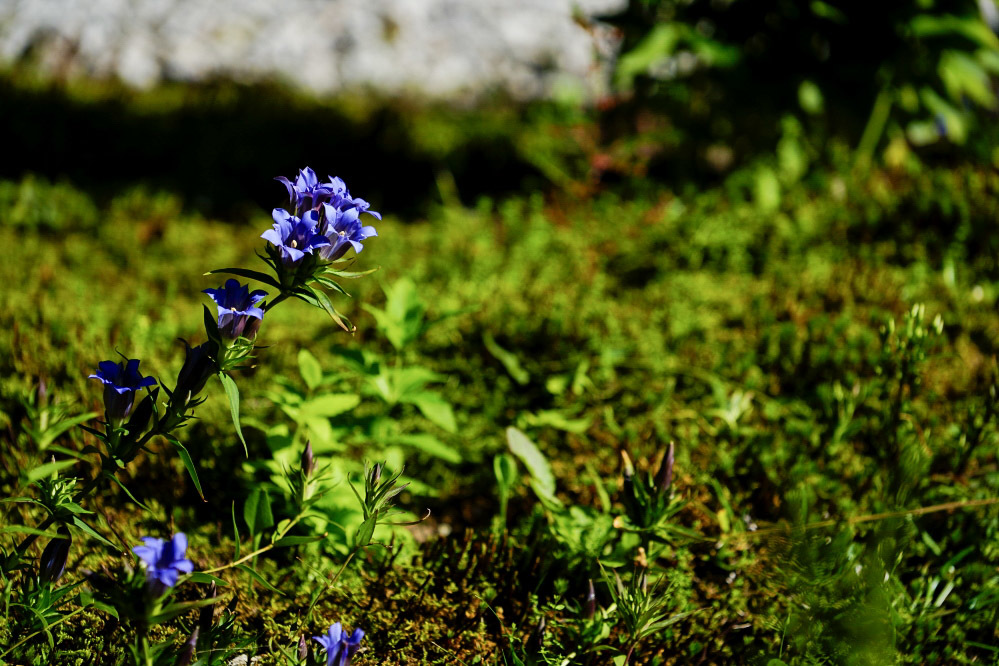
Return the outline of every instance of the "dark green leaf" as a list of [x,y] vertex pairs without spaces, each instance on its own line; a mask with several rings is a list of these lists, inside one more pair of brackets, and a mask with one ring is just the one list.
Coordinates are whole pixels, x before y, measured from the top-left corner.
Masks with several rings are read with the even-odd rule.
[[233,379],[227,374],[220,372],[218,375],[229,400],[231,414],[234,426],[237,434],[244,447],[245,454],[248,458],[248,451],[245,440],[242,434],[239,419],[239,391]]

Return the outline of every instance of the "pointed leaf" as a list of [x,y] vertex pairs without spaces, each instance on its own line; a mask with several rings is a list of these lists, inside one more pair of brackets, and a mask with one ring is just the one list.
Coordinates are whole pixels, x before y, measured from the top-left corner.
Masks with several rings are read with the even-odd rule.
[[166,437],[175,447],[202,501],[206,501],[201,486],[196,468],[188,450],[183,446],[179,440],[171,436]]
[[205,275],[228,274],[246,278],[258,281],[281,290],[281,285],[274,277],[258,271],[240,268],[225,268],[211,271],[203,274]]
[[309,389],[314,389],[319,386],[322,380],[322,369],[318,360],[311,352],[304,348],[299,350],[298,357],[299,370],[302,377]]
[[231,414],[234,426],[237,434],[244,447],[244,452],[248,459],[248,449],[240,427],[239,418],[239,391],[233,379],[227,374],[220,372],[218,376],[224,388],[229,400]]

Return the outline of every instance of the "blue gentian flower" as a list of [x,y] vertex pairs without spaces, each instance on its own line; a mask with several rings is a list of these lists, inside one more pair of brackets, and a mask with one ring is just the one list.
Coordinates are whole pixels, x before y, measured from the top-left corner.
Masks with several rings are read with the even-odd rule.
[[328,194],[328,185],[320,184],[314,171],[310,167],[300,170],[294,182],[283,176],[274,178],[286,186],[292,207],[299,215],[308,210],[316,208],[325,198]]
[[157,384],[156,380],[152,377],[142,377],[138,370],[140,360],[132,359],[124,363],[116,363],[112,361],[100,361],[98,372],[88,376],[99,380],[104,384],[104,402],[108,421],[115,424],[122,424],[130,413],[134,403],[135,391]]
[[381,214],[375,211],[369,210],[370,204],[363,199],[351,197],[344,181],[338,177],[330,177],[330,183],[320,186],[325,188],[323,200],[339,210],[357,209],[359,213],[367,213],[373,216],[378,220],[382,220]]
[[331,244],[320,251],[320,255],[323,259],[332,261],[341,258],[352,246],[356,253],[360,253],[363,249],[362,242],[368,238],[378,234],[372,226],[362,226],[359,220],[359,215],[361,211],[357,208],[339,209],[330,204],[323,204],[325,219],[323,231]]
[[316,211],[308,211],[300,218],[292,215],[283,209],[274,209],[272,215],[274,222],[273,228],[263,233],[261,237],[268,241],[278,248],[285,263],[290,264],[298,263],[307,253],[312,254],[314,249],[329,245],[328,239],[318,231],[319,216]]
[[[248,285],[241,285],[236,279],[228,279],[224,285],[217,289],[206,289],[202,292],[208,294],[215,302],[217,306],[219,332],[224,340],[231,341],[241,337],[253,341],[262,322],[264,310],[255,305],[267,296],[267,292],[260,290],[249,291]],[[204,383],[200,381],[200,386],[203,387]]]
[[188,542],[185,533],[176,533],[169,542],[162,539],[147,537],[142,538],[144,545],[137,546],[132,549],[142,562],[146,571],[147,582],[159,593],[175,585],[181,573],[189,573],[193,571],[193,563],[185,557]]
[[365,632],[357,627],[349,638],[338,621],[328,629],[327,635],[313,637],[317,641],[323,645],[327,653],[327,666],[350,666],[350,660],[357,650]]
[[329,203],[339,210],[355,208],[362,213],[367,212],[380,220],[381,216],[378,212],[368,210],[370,205],[363,199],[351,197],[343,180],[338,177],[330,177],[329,183],[320,183],[314,171],[310,167],[300,170],[294,182],[283,176],[274,178],[284,184],[288,192],[291,205],[296,214],[302,216],[307,210],[318,210],[321,204]]

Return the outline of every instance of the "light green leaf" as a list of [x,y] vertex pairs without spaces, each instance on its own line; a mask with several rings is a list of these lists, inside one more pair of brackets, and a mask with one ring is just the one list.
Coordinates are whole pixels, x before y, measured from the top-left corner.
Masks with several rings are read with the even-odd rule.
[[76,464],[77,460],[65,460],[61,461],[55,461],[43,464],[30,470],[26,475],[29,483],[48,477],[60,471]]
[[516,428],[508,427],[506,431],[508,445],[511,451],[526,467],[531,477],[531,485],[538,497],[545,503],[555,507],[561,507],[561,503],[555,495],[556,483],[549,462],[537,447],[526,435]]
[[271,508],[269,497],[265,489],[258,487],[251,492],[244,505],[243,517],[252,537],[273,526],[274,520]]
[[354,409],[360,402],[360,397],[356,394],[335,394],[331,393],[317,396],[304,402],[298,410],[304,418],[329,418]]
[[202,489],[194,462],[186,448],[174,437],[168,436],[167,438],[175,447],[202,501],[206,501]]
[[228,397],[230,406],[230,410],[234,426],[237,434],[244,447],[244,452],[248,459],[248,451],[246,443],[241,431],[239,420],[239,391],[233,379],[221,371],[218,375]]
[[487,350],[494,357],[499,360],[511,377],[520,385],[526,385],[530,379],[530,375],[522,367],[516,355],[499,346],[490,332],[486,331],[483,335],[483,342]]
[[408,445],[430,455],[437,457],[449,463],[456,464],[460,463],[463,459],[461,455],[458,451],[442,442],[434,436],[423,433],[411,434],[397,435],[391,438],[392,442]]
[[313,354],[303,347],[298,354],[298,361],[300,373],[308,388],[313,390],[318,387],[322,380],[322,369],[318,360]]
[[425,392],[410,397],[409,399],[423,414],[428,419],[448,432],[454,434],[457,430],[457,425],[453,411],[449,403],[436,393]]

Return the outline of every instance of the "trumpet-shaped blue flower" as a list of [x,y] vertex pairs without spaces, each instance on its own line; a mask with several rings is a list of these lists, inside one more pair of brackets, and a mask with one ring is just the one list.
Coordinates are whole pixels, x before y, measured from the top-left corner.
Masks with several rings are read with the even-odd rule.
[[365,632],[357,627],[349,637],[338,621],[330,627],[326,635],[313,638],[325,647],[327,655],[327,666],[350,666],[351,658],[356,652]]
[[300,218],[292,215],[283,209],[274,209],[272,215],[274,222],[273,228],[263,233],[261,237],[273,244],[280,251],[284,264],[294,264],[301,260],[306,253],[312,254],[315,249],[329,245],[329,240],[322,234],[318,230],[319,217],[316,211],[309,210]]
[[176,533],[169,542],[162,539],[147,537],[141,539],[144,545],[137,546],[132,549],[142,562],[146,572],[147,582],[159,592],[174,586],[182,573],[189,573],[193,571],[193,563],[185,557],[188,542],[185,533]]
[[[217,305],[219,331],[223,339],[231,341],[241,337],[252,341],[255,337],[262,321],[264,310],[255,305],[267,296],[267,292],[261,290],[249,291],[248,285],[241,285],[236,279],[228,279],[224,285],[217,289],[206,289],[202,292],[209,295]],[[205,385],[201,381],[200,386]]]
[[135,391],[157,384],[153,377],[144,377],[138,372],[139,360],[132,359],[124,363],[116,363],[112,361],[100,361],[98,372],[88,376],[99,380],[104,384],[104,400],[107,420],[112,423],[119,424],[123,423],[130,413],[134,403]]
[[328,187],[324,184],[320,184],[314,171],[310,167],[300,170],[294,182],[283,176],[274,178],[283,183],[288,191],[290,202],[293,209],[300,215],[304,212],[318,207],[328,194]]
[[326,260],[335,260],[341,258],[352,246],[356,253],[360,253],[363,249],[362,242],[368,238],[378,234],[373,226],[362,226],[359,220],[360,209],[356,208],[338,209],[330,204],[323,204],[325,215],[323,231],[330,244],[320,251],[320,256]]
[[274,178],[284,184],[287,190],[292,208],[298,216],[302,216],[306,211],[319,209],[320,205],[324,203],[329,203],[339,210],[354,208],[362,213],[367,212],[380,220],[381,216],[378,212],[368,210],[370,205],[363,199],[351,197],[343,180],[338,177],[330,177],[329,183],[320,183],[316,174],[311,168],[307,167],[300,171],[294,182],[283,176]]
[[360,213],[367,213],[375,217],[376,219],[381,220],[381,214],[375,211],[369,210],[370,204],[366,201],[359,198],[351,197],[344,181],[338,177],[330,177],[330,183],[320,186],[326,189],[322,201],[328,203],[339,210],[355,209]]

